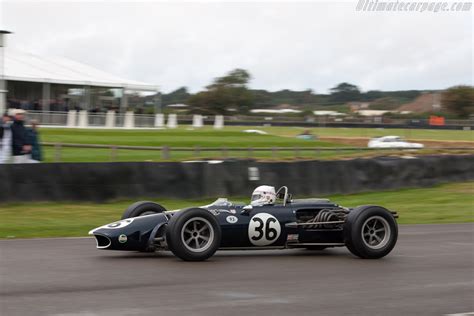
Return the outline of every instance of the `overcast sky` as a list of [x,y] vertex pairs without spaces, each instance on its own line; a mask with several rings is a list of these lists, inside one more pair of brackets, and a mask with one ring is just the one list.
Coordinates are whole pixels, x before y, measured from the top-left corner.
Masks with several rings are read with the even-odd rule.
[[185,85],[195,92],[208,84],[212,79],[238,67],[249,70],[252,76],[251,87],[270,90],[290,89],[297,90],[312,89],[319,93],[325,93],[336,84],[344,81],[356,84],[364,90],[440,89],[459,84],[473,84],[473,12],[424,13],[414,12],[359,12],[355,10],[356,1],[342,2],[262,3],[172,2],[113,2],[109,1],[67,2],[20,1],[4,0],[1,4],[0,26],[14,32],[8,39],[8,46],[32,53],[67,57],[126,78],[159,85],[165,93]]

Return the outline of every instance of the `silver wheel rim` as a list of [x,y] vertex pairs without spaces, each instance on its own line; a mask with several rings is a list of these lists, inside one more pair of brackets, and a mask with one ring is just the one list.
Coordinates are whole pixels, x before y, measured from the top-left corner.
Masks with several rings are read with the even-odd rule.
[[189,251],[196,252],[201,252],[205,251],[212,245],[214,238],[214,230],[212,226],[209,221],[204,218],[200,217],[196,217],[188,220],[183,226],[181,232],[181,238],[184,245]]
[[367,247],[371,249],[378,249],[382,248],[389,242],[391,235],[390,225],[386,219],[380,216],[372,216],[367,219],[362,226],[362,239]]

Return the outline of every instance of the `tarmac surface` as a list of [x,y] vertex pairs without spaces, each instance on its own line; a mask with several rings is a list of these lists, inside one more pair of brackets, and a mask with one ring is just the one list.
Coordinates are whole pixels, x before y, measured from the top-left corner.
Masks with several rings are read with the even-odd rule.
[[182,262],[168,252],[149,254],[96,250],[94,239],[48,239],[0,240],[0,315],[214,315],[286,315],[290,314],[309,315],[441,315],[473,312],[474,282],[474,224],[452,224],[446,225],[419,225],[401,226],[398,244],[390,255],[380,260],[364,260],[353,257],[344,247],[322,251],[293,250],[243,251],[220,251],[207,262]]

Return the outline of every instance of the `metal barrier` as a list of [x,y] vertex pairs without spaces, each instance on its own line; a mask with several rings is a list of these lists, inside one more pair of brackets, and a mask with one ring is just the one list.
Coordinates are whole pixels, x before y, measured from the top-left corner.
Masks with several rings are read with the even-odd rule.
[[185,199],[246,196],[256,186],[270,184],[277,187],[285,185],[297,196],[326,196],[330,194],[343,194],[404,188],[425,187],[447,182],[474,180],[474,155],[427,155],[409,159],[398,157],[384,157],[365,159],[352,159],[329,161],[316,160],[265,162],[245,159],[219,162],[119,162],[85,163],[0,164],[0,203],[34,201],[91,201],[98,202],[113,199],[132,199],[187,198]]
[[[161,153],[161,159],[168,160],[172,157],[172,153],[189,153],[188,157],[205,157],[205,153],[214,153],[213,157],[224,159],[245,157],[250,159],[260,157],[257,153],[271,153],[270,158],[278,158],[281,153],[293,153],[292,158],[302,158],[307,157],[309,153],[313,158],[320,158],[325,152],[348,153],[353,154],[367,152],[380,152],[394,154],[409,153],[438,152],[453,153],[463,151],[461,152],[474,153],[474,147],[433,147],[422,149],[390,148],[347,147],[198,147],[179,147],[157,146],[139,146],[117,145],[89,144],[56,143],[44,142],[43,146],[54,148],[54,162],[61,162],[63,157],[62,152],[63,148],[92,149],[106,149],[110,152],[109,156],[111,162],[117,161],[119,155],[118,150],[129,150],[159,152]],[[236,153],[246,153],[243,155],[236,155]]]
[[31,120],[35,120],[38,121],[41,125],[58,126],[66,126],[67,124],[67,112],[48,112],[32,111],[28,111],[27,117]]

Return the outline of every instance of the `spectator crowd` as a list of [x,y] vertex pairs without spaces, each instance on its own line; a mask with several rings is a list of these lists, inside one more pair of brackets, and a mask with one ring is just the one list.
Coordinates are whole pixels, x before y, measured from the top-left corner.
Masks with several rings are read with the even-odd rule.
[[39,139],[38,125],[36,121],[30,121],[30,126],[25,126],[25,117],[26,111],[22,109],[8,109],[10,110],[2,115],[2,120],[0,123],[0,164],[11,163],[38,163],[43,160],[41,147]]
[[26,111],[43,111],[47,104],[48,111],[61,111],[65,112],[69,110],[76,110],[78,111],[83,109],[79,105],[75,104],[74,105],[69,102],[69,100],[57,99],[51,99],[47,101],[37,99],[32,101],[28,100],[21,99],[7,98],[7,104],[8,108],[15,109],[22,109]]
[[[72,110],[79,111],[87,109],[92,113],[104,113],[110,110],[118,112],[120,111],[120,106],[117,101],[101,102],[88,106],[83,102],[79,102],[76,100],[71,100],[67,98],[49,99],[48,100],[40,99],[28,100],[24,99],[8,98],[7,101],[7,108],[12,109],[22,109],[26,111],[38,111],[61,112],[66,112]],[[138,105],[135,110],[135,114],[144,114],[144,108]]]

